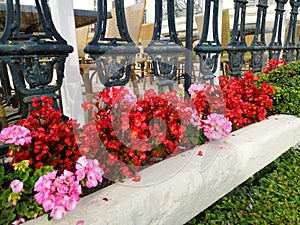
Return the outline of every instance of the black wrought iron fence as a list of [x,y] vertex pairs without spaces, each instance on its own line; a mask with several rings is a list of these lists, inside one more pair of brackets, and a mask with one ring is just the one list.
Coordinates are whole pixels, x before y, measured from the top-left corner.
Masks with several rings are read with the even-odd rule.
[[[200,1],[192,0],[180,1],[170,0],[166,1],[160,0],[155,0],[155,24],[152,39],[144,51],[150,55],[153,65],[153,71],[160,81],[159,85],[169,85],[176,79],[178,60],[181,56],[185,58],[184,84],[186,91],[193,81],[191,76],[194,59],[193,53],[197,54],[200,67],[199,75],[203,82],[209,81],[213,83],[214,77],[218,74],[220,54],[226,52],[229,58],[230,76],[241,76],[246,53],[251,54],[251,65],[254,71],[261,71],[266,53],[270,59],[277,59],[282,56],[287,61],[297,60],[300,56],[300,46],[299,39],[296,35],[297,18],[300,1],[292,0],[275,0],[276,6],[271,42],[266,44],[266,20],[270,0],[257,0],[256,11],[256,21],[253,31],[253,39],[248,46],[245,39],[246,31],[247,0],[234,0],[234,11],[233,26],[230,31],[231,38],[228,46],[222,47],[218,31],[220,20],[219,0],[205,0],[203,31],[195,47],[193,49],[193,29],[195,6],[201,12]],[[72,49],[56,30],[53,24],[46,0],[35,0],[39,17],[37,24],[44,30],[44,34],[33,34],[20,30],[20,1],[6,0],[6,16],[5,27],[0,39],[0,59],[8,65],[11,70],[16,92],[23,96],[25,103],[30,103],[32,97],[46,94],[55,98],[63,80],[65,59]],[[90,54],[96,61],[101,82],[107,87],[118,85],[125,85],[130,81],[131,66],[137,53],[141,50],[129,35],[124,9],[124,0],[116,0],[115,4],[119,33],[119,37],[111,38],[106,38],[107,19],[107,0],[98,0],[98,21],[94,37],[85,49],[86,53]],[[186,20],[186,29],[184,45],[180,42],[176,29],[175,19],[179,12],[184,12]],[[290,4],[291,11],[287,18],[289,18],[288,31],[284,43],[282,40],[285,8],[286,4]],[[165,11],[167,16],[169,31],[168,37],[161,38],[161,32],[163,17]],[[49,84],[52,77],[54,64],[58,72],[58,83],[54,87]],[[3,93],[10,93],[9,85],[4,86],[2,81]],[[50,59],[45,64],[41,64],[42,57]],[[1,74],[2,80],[5,75]],[[25,82],[30,85],[26,87]]]
[[[148,47],[145,48],[145,52],[150,54],[153,61],[153,65],[156,76],[169,80],[174,79],[174,74],[177,68],[170,65],[178,65],[173,61],[176,61],[180,55],[185,55],[185,73],[184,77],[186,90],[191,83],[192,52],[194,52],[199,56],[200,68],[200,73],[203,81],[213,81],[219,67],[219,55],[224,52],[228,53],[229,61],[230,75],[235,76],[241,76],[246,53],[251,54],[250,63],[254,71],[261,71],[263,66],[264,59],[267,51],[269,59],[278,59],[282,55],[286,61],[289,61],[298,59],[298,46],[296,38],[296,26],[299,2],[294,0],[289,1],[291,8],[291,12],[288,16],[289,20],[287,36],[285,42],[282,41],[285,7],[288,2],[287,0],[275,0],[276,5],[274,22],[271,42],[266,44],[266,19],[269,5],[267,0],[261,0],[257,1],[256,10],[256,22],[252,29],[253,39],[248,46],[245,39],[246,31],[247,0],[234,0],[234,9],[233,28],[230,30],[231,38],[228,46],[224,47],[221,43],[218,30],[220,21],[219,14],[219,0],[205,0],[204,21],[202,34],[198,43],[194,49],[192,48],[193,38],[193,18],[197,1],[190,0],[186,1],[169,0],[171,1],[155,0],[155,26],[151,41]],[[183,11],[186,18],[186,24],[185,43],[183,46],[178,39],[174,17],[184,14],[179,13]],[[86,53],[92,53],[96,61],[108,52],[95,51],[91,52],[91,48],[104,46],[103,43],[93,40],[86,49]],[[169,29],[169,38],[161,39],[161,30],[163,18],[166,13]],[[124,25],[125,18],[123,14],[119,14],[120,34],[130,36]],[[99,27],[98,31],[105,35],[104,24],[107,22],[99,10]],[[111,41],[109,46],[116,51],[121,48],[122,44]],[[115,81],[111,81],[110,85],[118,84],[119,80],[114,77]],[[106,0],[98,0],[99,4],[104,4]],[[120,6],[122,1],[120,0],[115,2]],[[116,11],[122,11],[123,9],[116,7]],[[96,32],[95,36],[100,37],[99,33]],[[212,38],[208,35],[212,32]],[[111,79],[107,75],[105,79]],[[117,75],[121,78],[121,74]]]

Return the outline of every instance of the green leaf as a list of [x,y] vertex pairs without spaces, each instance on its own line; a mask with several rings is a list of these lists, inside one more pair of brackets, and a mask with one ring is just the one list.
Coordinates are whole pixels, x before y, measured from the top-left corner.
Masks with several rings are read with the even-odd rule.
[[1,198],[1,202],[0,209],[4,208],[8,208],[12,206],[12,202],[8,202],[8,200],[10,193],[11,193],[13,192],[9,189],[5,190],[3,193],[2,191]]
[[3,209],[2,211],[1,209],[0,220],[0,225],[7,225],[11,224],[16,217],[15,213],[13,213],[13,211],[9,209]]
[[20,176],[20,178],[22,182],[26,182],[30,175],[28,172],[24,172],[26,173],[21,173]]

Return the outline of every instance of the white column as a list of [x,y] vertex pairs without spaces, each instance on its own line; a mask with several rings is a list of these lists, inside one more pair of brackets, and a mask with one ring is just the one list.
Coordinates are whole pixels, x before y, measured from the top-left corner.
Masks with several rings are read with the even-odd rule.
[[62,90],[62,98],[64,114],[69,117],[77,120],[80,124],[84,124],[84,112],[81,106],[83,99],[81,85],[82,82],[80,73],[78,55],[74,15],[73,4],[73,0],[50,0],[49,5],[51,9],[52,18],[55,26],[57,30],[63,38],[67,41],[69,45],[73,46],[74,50],[67,58],[65,65],[65,77],[63,83]]

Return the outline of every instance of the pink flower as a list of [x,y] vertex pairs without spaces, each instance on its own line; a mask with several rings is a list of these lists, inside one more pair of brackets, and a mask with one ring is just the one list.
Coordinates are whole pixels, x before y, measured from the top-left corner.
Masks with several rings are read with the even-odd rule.
[[47,179],[51,179],[51,180],[56,178],[57,172],[57,170],[56,170],[52,172],[48,172],[44,177]]
[[76,166],[75,165],[76,170],[84,170],[85,168],[88,163],[87,158],[86,160],[86,156],[84,156],[80,157],[77,161]]
[[21,219],[15,220],[16,221],[12,222],[12,225],[18,225],[25,222],[25,219],[23,218],[19,218]]
[[88,175],[87,173],[87,178],[86,185],[88,188],[95,187],[96,187],[98,183],[95,175],[96,174],[90,173]]
[[47,174],[39,178],[39,179],[35,184],[34,190],[39,193],[34,196],[37,202],[42,205],[45,211],[47,212],[51,210],[50,216],[55,219],[59,219],[67,213],[67,211],[72,210],[76,207],[76,205],[80,198],[81,191],[81,187],[79,183],[75,178],[75,174],[67,170],[64,170],[62,175],[56,178],[57,171],[47,173]]
[[46,212],[52,210],[55,206],[55,200],[56,200],[54,195],[52,195],[48,196],[48,197],[44,199],[42,203],[43,203],[43,207]]
[[219,151],[220,150],[224,150],[225,148],[226,147],[219,145],[221,146],[218,146]]
[[88,188],[95,187],[98,185],[98,182],[102,182],[102,175],[104,174],[103,169],[99,167],[99,163],[95,158],[94,160],[90,159],[86,159],[86,158],[84,155],[77,160],[76,167],[76,172],[77,180],[81,181],[82,180],[87,179],[86,181],[86,185]]
[[192,84],[188,90],[189,94],[192,95],[196,94],[197,90],[198,91],[204,90],[204,86],[205,88],[204,84]]
[[77,178],[79,181],[83,180],[85,178],[85,174],[86,175],[84,170],[77,170],[76,172]]
[[45,175],[39,178],[36,182],[34,187],[34,191],[41,192],[39,191],[46,192],[48,190],[54,189],[53,188],[53,180],[55,179],[57,172],[58,171],[52,171],[54,172],[49,172]]
[[16,125],[12,125],[8,127],[3,129],[0,134],[0,141],[1,141],[7,144],[11,144],[23,146],[24,145],[31,142],[30,130],[22,126]]
[[70,185],[69,195],[76,199],[78,202],[79,200],[79,195],[80,195],[82,191],[81,188],[81,184],[80,186],[78,181],[74,182],[74,183]]
[[202,120],[203,125],[202,126],[204,131],[204,135],[210,140],[219,140],[223,138],[228,136],[232,129],[231,126],[232,125],[230,121],[222,115],[221,114],[213,113],[209,115],[208,114],[207,120]]
[[77,221],[76,225],[84,225],[84,220],[80,220],[78,221]]
[[66,211],[64,207],[60,206],[55,207],[52,211],[51,210],[50,216],[57,220],[59,220],[64,216],[66,215]]
[[68,211],[72,210],[76,207],[78,200],[74,198],[70,198],[68,202],[66,204],[66,208]]
[[39,203],[37,204],[42,204],[44,199],[44,193],[40,192],[38,192],[38,193],[34,195],[35,200]]
[[12,181],[10,185],[10,188],[11,186],[13,192],[15,193],[19,193],[23,188],[23,182],[22,182],[19,180],[16,179]]
[[70,199],[70,196],[63,193],[56,193],[56,200],[55,205],[58,206],[63,206],[67,211],[66,207]]

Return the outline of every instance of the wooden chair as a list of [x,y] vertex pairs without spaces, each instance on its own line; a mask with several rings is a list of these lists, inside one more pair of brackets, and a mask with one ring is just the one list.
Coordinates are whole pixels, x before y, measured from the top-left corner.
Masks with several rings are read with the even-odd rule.
[[[198,79],[196,75],[201,73],[200,68],[200,61],[199,56],[195,55],[193,55],[193,62],[194,60],[192,71],[195,82],[199,82],[201,80],[199,76]],[[197,14],[199,15],[195,15],[194,21],[195,19],[198,35],[200,40],[202,36],[203,27],[204,23],[204,14]],[[183,57],[181,66],[185,67],[185,57],[184,59]],[[193,49],[198,43],[198,41],[193,43]],[[182,74],[184,71],[184,67],[182,70],[181,68]]]
[[[224,9],[222,12],[222,29],[221,40],[221,44],[223,48],[227,47],[230,41],[231,36],[230,29],[229,10],[230,9]],[[221,54],[220,60],[220,64],[223,75],[228,75],[230,71],[229,66],[229,58],[228,53],[223,51]]]
[[95,64],[87,63],[86,62],[86,55],[84,51],[84,49],[87,45],[89,37],[88,38],[89,32],[89,26],[90,25],[79,28],[76,29],[76,35],[77,41],[78,53],[80,64],[80,73],[82,77],[83,83],[85,90],[83,94],[86,96],[86,100],[91,102],[94,96],[92,84],[93,77],[90,77],[89,73],[92,66],[93,68]]
[[[125,13],[128,31],[132,39],[135,43],[137,46],[139,39],[145,10],[145,6],[146,6],[145,0],[141,1],[141,2],[131,6],[127,7],[126,6]],[[111,38],[120,38],[120,36],[119,31],[117,25],[116,12],[114,9],[109,12],[111,12],[112,18],[108,20],[108,26],[107,30],[106,37]]]
[[199,38],[201,38],[202,34],[203,27],[204,21],[204,14],[197,14],[199,15],[195,15],[195,20],[197,27],[197,31],[199,35]]
[[87,45],[89,32],[90,26],[88,25],[89,26],[79,27],[81,28],[76,28],[76,33],[77,43],[78,53],[79,59],[81,63],[85,63],[86,53],[85,55],[84,49],[86,46]]
[[154,28],[154,23],[147,23],[149,24],[144,24],[142,25],[140,35],[139,40],[141,44],[142,52],[142,58],[136,60],[140,60],[141,66],[141,73],[143,73],[142,76],[144,78],[143,83],[143,88],[145,91],[147,79],[148,77],[150,80],[150,84],[152,84],[153,78],[153,73],[151,73],[151,66],[150,66],[152,61],[151,60],[148,56],[144,54],[143,49],[148,46],[149,43],[152,37],[153,32]]

